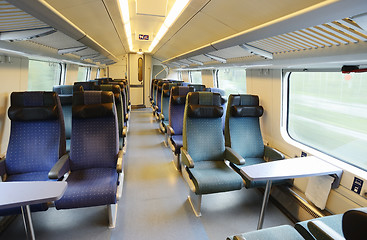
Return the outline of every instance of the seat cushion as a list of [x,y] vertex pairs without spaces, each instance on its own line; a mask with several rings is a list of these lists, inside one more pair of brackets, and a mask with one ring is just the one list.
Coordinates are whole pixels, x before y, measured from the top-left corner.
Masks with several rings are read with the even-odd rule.
[[79,170],[71,172],[67,180],[68,186],[62,198],[54,203],[57,209],[64,209],[85,207],[94,206],[113,204],[116,202],[116,195],[118,180],[118,175],[115,168],[92,168],[90,169]]
[[[264,181],[251,181],[243,174],[242,174],[240,170],[242,167],[251,165],[265,163],[266,161],[261,158],[245,158],[246,163],[242,165],[238,165],[233,163],[230,163],[230,165],[245,181],[245,187],[248,188],[252,188],[265,187],[267,181],[263,180]],[[277,185],[286,183],[290,180],[274,180],[273,182],[272,180],[272,185]]]
[[249,240],[299,240],[303,240],[302,236],[292,227],[289,225],[283,225],[275,227],[267,228],[255,231],[249,232],[239,235],[234,236],[233,238],[228,238],[226,239],[240,240],[244,240],[242,239]]
[[171,138],[171,140],[175,148],[175,149],[174,153],[177,154],[181,153],[180,152],[180,150],[183,145],[182,135],[173,135]]
[[203,161],[199,162],[195,162],[194,168],[188,168],[186,169],[190,177],[194,184],[196,189],[195,194],[206,194],[237,190],[241,189],[243,186],[243,181],[241,177],[224,163],[224,161]]
[[307,240],[314,240],[317,238],[314,238],[309,229],[307,225],[309,221],[318,220],[322,222],[331,228],[335,231],[342,236],[343,236],[342,226],[342,222],[343,214],[336,214],[338,215],[334,215],[313,219],[304,221],[296,223],[295,225],[295,229]]

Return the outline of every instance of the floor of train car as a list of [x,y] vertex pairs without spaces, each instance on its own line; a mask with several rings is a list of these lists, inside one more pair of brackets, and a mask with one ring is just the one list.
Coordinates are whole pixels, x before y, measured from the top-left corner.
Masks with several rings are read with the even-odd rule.
[[[262,193],[255,189],[243,189],[238,191],[207,195],[203,196],[202,207],[202,217],[196,218],[187,199],[188,188],[179,172],[175,170],[172,160],[172,153],[170,149],[165,147],[163,143],[164,137],[158,130],[158,124],[154,120],[150,109],[134,109],[131,114],[130,130],[128,134],[127,152],[124,157],[125,175],[123,194],[119,203],[116,229],[108,229],[108,217],[106,207],[96,207],[68,210],[58,210],[51,208],[45,212],[32,213],[32,216],[36,239],[41,240],[51,239],[55,240],[62,239],[94,240],[111,239],[150,239],[155,240],[173,239],[224,240],[227,236],[256,229],[262,198]],[[264,227],[293,223],[278,209],[270,201],[265,216]],[[0,234],[0,239],[26,239],[22,219],[19,215],[4,232]]]

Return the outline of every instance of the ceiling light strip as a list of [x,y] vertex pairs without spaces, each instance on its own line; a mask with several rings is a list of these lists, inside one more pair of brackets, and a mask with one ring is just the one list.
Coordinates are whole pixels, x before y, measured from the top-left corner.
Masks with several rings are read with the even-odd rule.
[[132,33],[131,28],[129,11],[128,0],[120,0],[118,1],[120,12],[121,13],[125,31],[130,51],[133,51],[132,37]]
[[181,13],[185,8],[188,4],[190,0],[176,0],[176,1],[172,7],[165,20],[162,25],[157,34],[154,38],[148,50],[148,52],[152,52],[153,50],[166,33],[168,30],[180,15]]

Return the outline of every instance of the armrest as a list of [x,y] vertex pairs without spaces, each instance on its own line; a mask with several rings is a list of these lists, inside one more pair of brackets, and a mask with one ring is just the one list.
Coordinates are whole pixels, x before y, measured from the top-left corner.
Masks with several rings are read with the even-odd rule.
[[124,125],[122,133],[123,137],[126,137],[127,135],[127,127],[125,126]]
[[0,159],[0,176],[4,176],[2,175],[6,174],[5,159],[7,158],[4,158]]
[[165,117],[162,113],[160,114],[159,115],[159,119],[163,121],[165,118]]
[[175,133],[173,129],[170,125],[166,125],[167,133],[169,136],[175,135]]
[[190,168],[194,168],[194,163],[191,157],[187,151],[182,147],[181,148],[181,162],[185,165]]
[[125,116],[125,120],[126,122],[129,118],[129,115],[127,113]]
[[116,167],[117,172],[120,173],[122,172],[123,168],[123,152],[121,149],[118,153],[118,157]]
[[285,156],[280,152],[279,151],[272,148],[268,146],[264,146],[264,157],[269,159],[270,160],[281,160],[285,158]]
[[245,164],[245,159],[240,155],[232,149],[230,147],[226,147],[225,150],[225,159],[228,160],[233,163],[238,164],[240,165]]
[[328,226],[323,222],[318,220],[312,220],[314,221],[309,221],[307,224],[308,227],[313,236],[318,240],[345,240],[345,238],[339,234],[334,230]]
[[48,177],[51,179],[59,179],[66,173],[70,170],[69,161],[69,154],[67,153],[60,158],[53,167],[48,174]]

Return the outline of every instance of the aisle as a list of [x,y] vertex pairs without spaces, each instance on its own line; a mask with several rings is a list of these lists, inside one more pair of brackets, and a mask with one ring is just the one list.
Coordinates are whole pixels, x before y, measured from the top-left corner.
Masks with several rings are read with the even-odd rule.
[[127,151],[124,157],[125,176],[123,194],[119,208],[119,217],[117,223],[117,227],[118,231],[113,231],[110,239],[181,239],[204,240],[208,238],[201,222],[191,211],[190,206],[187,201],[187,188],[179,173],[173,167],[171,150],[165,147],[163,143],[164,137],[158,130],[158,124],[153,119],[152,113],[150,109],[140,109],[131,111],[130,130],[128,134]]

